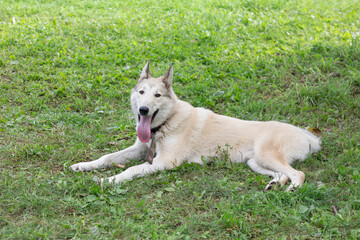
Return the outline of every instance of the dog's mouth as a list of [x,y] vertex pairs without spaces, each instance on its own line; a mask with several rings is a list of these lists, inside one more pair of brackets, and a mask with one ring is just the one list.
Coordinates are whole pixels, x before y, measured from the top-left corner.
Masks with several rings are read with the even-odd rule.
[[159,109],[155,111],[153,115],[146,115],[138,114],[139,124],[137,130],[137,135],[141,142],[145,143],[149,142],[149,141],[151,137],[151,124],[154,119],[159,111]]
[[[151,118],[151,123],[159,111],[159,110],[160,109],[156,110],[152,116],[148,116],[153,118]],[[140,123],[141,116],[147,116],[145,115],[138,114],[138,119]]]

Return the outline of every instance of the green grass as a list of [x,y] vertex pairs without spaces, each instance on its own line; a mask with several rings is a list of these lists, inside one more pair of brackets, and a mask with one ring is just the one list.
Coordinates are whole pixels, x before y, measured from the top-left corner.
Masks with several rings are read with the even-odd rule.
[[[0,1],[0,239],[143,239],[250,239],[360,239],[360,144],[360,79],[360,2],[351,0],[311,1],[264,0],[150,1],[34,1]],[[151,60],[151,72],[156,76],[161,74],[174,62],[174,88],[179,97],[197,106],[203,106],[219,113],[250,120],[275,120],[288,122],[303,127],[319,127],[323,133],[323,150],[295,166],[307,175],[305,186],[293,193],[285,193],[281,190],[264,192],[263,188],[269,179],[253,172],[245,165],[232,165],[225,161],[206,166],[191,164],[112,187],[99,187],[92,179],[121,173],[122,169],[113,169],[83,173],[72,173],[67,167],[73,163],[93,160],[103,155],[130,146],[135,138],[134,120],[130,108],[129,93],[147,59]]]

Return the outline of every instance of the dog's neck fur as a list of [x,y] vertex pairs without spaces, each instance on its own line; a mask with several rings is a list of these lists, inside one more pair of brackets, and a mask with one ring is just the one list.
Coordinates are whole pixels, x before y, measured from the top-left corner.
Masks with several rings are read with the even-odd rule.
[[[168,115],[167,119],[162,123],[158,126],[157,127],[151,128],[151,132],[152,134],[156,134],[160,129],[170,121],[174,114],[174,112],[170,112]],[[169,93],[168,97],[173,99],[175,102],[175,104],[178,104],[179,101],[177,97],[172,88],[169,89]]]

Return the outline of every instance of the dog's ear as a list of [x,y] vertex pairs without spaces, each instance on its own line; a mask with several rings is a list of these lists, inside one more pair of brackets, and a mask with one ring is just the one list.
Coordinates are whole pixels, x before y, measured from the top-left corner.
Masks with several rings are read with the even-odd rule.
[[173,79],[173,68],[172,63],[169,68],[165,74],[163,76],[163,81],[166,87],[167,88],[169,88],[167,89],[171,88]]
[[139,81],[145,79],[147,79],[151,77],[149,69],[149,62],[148,60],[142,71],[140,75]]

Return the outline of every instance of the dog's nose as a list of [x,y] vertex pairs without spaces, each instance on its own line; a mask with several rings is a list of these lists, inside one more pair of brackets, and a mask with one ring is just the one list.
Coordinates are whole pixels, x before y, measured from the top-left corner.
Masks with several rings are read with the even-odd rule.
[[140,114],[143,115],[147,115],[149,111],[149,108],[145,106],[141,106],[139,109]]

